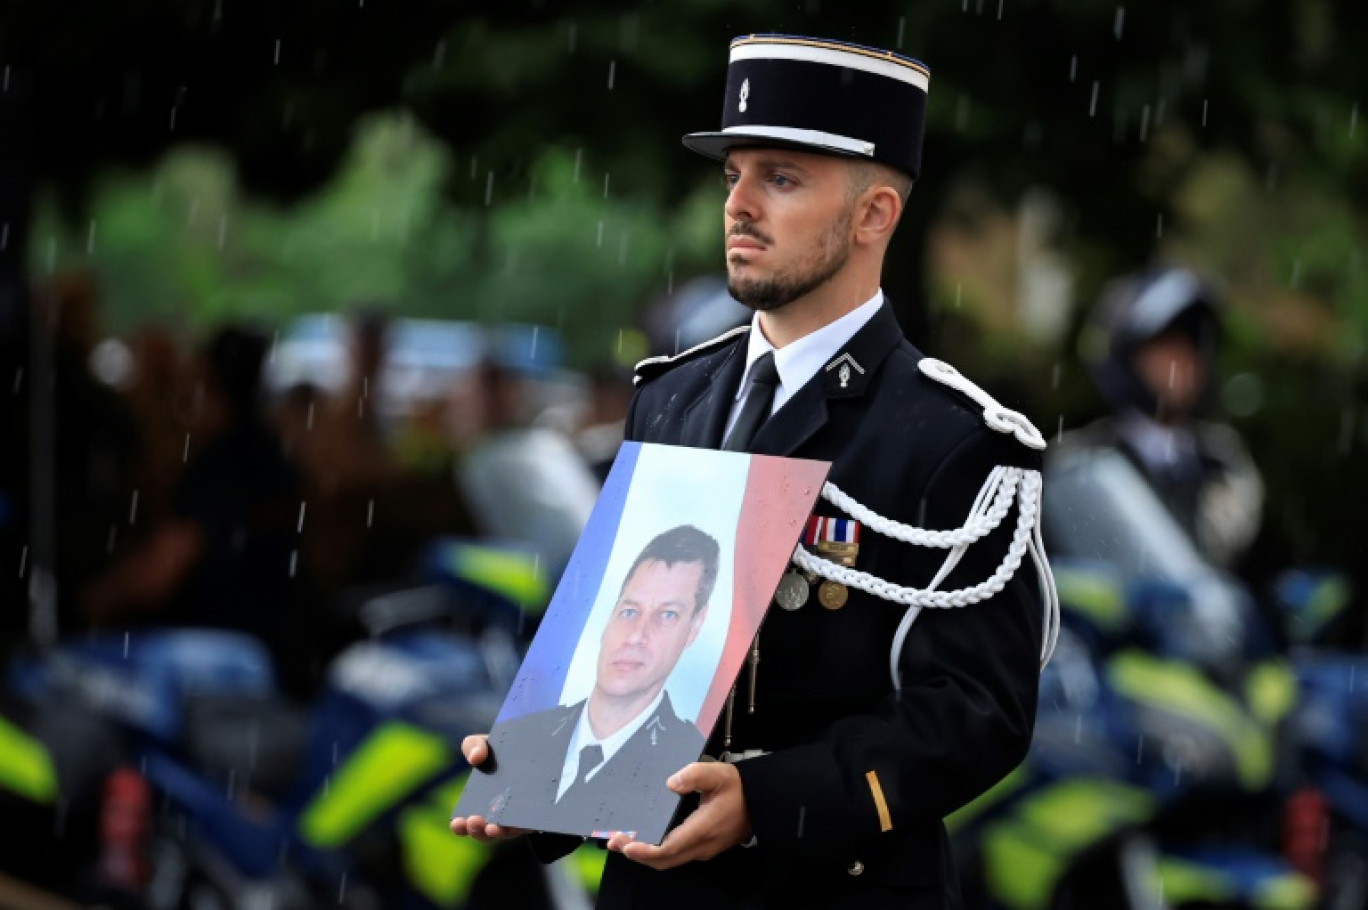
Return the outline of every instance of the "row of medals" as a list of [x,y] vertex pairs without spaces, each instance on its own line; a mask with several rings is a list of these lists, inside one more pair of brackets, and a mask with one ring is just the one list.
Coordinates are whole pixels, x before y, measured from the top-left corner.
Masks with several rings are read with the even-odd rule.
[[[810,586],[816,582],[816,574],[791,568],[782,577],[775,594],[775,601],[785,610],[796,611],[806,603],[810,595]],[[844,567],[852,567],[858,554],[859,544],[836,541],[821,541],[816,544],[817,555]],[[830,580],[823,580],[818,588],[818,602],[828,610],[839,610],[846,604],[849,594],[848,588],[843,584]]]

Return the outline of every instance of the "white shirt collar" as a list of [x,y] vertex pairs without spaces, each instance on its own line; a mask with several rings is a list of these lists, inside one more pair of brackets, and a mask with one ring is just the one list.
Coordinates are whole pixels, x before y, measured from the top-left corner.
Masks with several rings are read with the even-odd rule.
[[[760,329],[758,311],[753,317],[746,354],[746,367],[735,394],[735,400],[740,403],[748,389],[753,365],[764,353],[773,352],[780,383],[776,389],[771,414],[777,411],[789,398],[806,384],[882,307],[885,298],[880,288],[869,300],[837,319],[780,349],[773,348]],[[733,421],[740,409],[734,407],[732,417]]]
[[663,686],[653,702],[627,724],[611,735],[601,740],[595,736],[589,721],[589,706],[586,700],[566,753],[556,799],[560,799],[577,777],[580,751],[589,745],[597,743],[603,751],[603,758],[599,765],[589,773],[587,780],[596,775],[622,747],[658,710],[666,693]]

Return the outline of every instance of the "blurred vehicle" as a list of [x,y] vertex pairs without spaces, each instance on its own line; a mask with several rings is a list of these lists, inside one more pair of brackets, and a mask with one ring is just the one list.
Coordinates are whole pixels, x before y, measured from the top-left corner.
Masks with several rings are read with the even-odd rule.
[[1247,592],[1234,579],[1207,563],[1131,463],[1115,450],[1063,446],[1048,459],[1044,517],[1065,624],[1055,659],[1042,677],[1035,737],[1025,762],[998,786],[948,820],[966,862],[965,877],[981,906],[1027,910],[1042,908],[1311,908],[1320,898],[1316,881],[1280,852],[1288,787],[1277,760],[1296,696],[1294,676]]
[[[468,771],[458,747],[464,735],[489,729],[518,665],[532,612],[544,605],[548,592],[529,558],[515,550],[444,540],[430,549],[420,583],[368,599],[356,617],[370,634],[341,653],[331,666],[322,695],[306,708],[278,696],[269,660],[256,641],[233,633],[201,630],[143,630],[67,643],[14,665],[10,690],[35,711],[54,715],[74,706],[119,729],[121,765],[105,777],[97,825],[98,849],[86,852],[78,895],[130,907],[162,908],[471,907],[586,907],[583,886],[570,876],[586,859],[544,871],[526,848],[498,850],[448,833],[447,822]],[[29,789],[40,799],[53,789],[40,780]],[[592,856],[585,876],[596,882]]]

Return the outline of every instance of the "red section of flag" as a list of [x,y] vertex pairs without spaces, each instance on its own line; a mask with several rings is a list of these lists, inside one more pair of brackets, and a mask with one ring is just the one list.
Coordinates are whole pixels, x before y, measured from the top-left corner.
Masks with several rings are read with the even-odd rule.
[[706,733],[724,709],[727,695],[743,664],[793,549],[805,531],[813,502],[826,478],[828,463],[755,455],[751,459],[735,540],[733,601],[730,623],[719,667],[699,715],[699,725]]

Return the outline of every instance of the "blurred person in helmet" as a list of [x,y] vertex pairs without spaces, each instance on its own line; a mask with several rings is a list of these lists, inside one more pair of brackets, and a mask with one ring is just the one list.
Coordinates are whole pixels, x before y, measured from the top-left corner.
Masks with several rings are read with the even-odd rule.
[[1080,341],[1084,361],[1112,413],[1074,435],[1073,444],[1115,448],[1128,457],[1208,560],[1228,568],[1246,550],[1259,530],[1264,494],[1261,476],[1237,432],[1228,425],[1207,420],[1218,376],[1217,359],[1222,336],[1223,302],[1215,285],[1187,268],[1163,267],[1119,278],[1106,288]]

